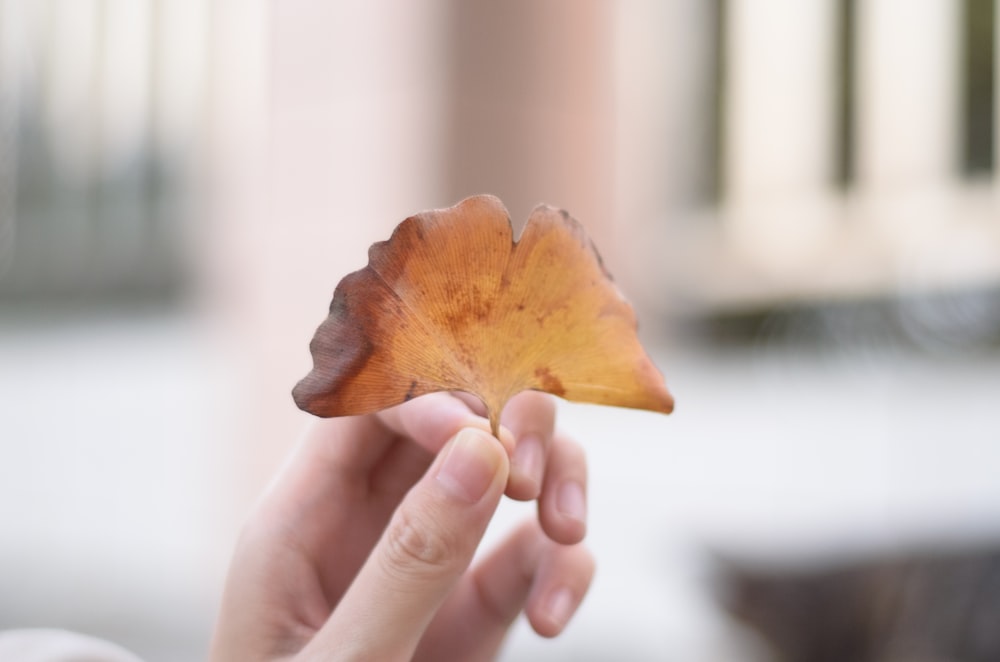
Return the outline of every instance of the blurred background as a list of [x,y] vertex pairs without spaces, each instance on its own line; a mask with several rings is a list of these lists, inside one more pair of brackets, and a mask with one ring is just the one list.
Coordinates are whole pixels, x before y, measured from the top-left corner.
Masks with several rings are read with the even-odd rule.
[[[1000,323],[1000,50],[997,0],[729,0],[326,2],[311,0],[0,0],[0,627],[63,626],[116,640],[151,662],[200,659],[205,653],[228,560],[240,523],[307,421],[288,393],[311,366],[307,345],[340,277],[365,265],[367,247],[412,213],[489,191],[505,201],[517,230],[539,201],[566,208],[585,225],[639,316],[641,333],[678,400],[673,416],[561,403],[562,424],[585,444],[591,459],[590,543],[599,561],[598,578],[576,621],[558,641],[541,641],[520,623],[503,654],[507,660],[988,660],[1000,654],[971,613],[1000,613]],[[832,658],[808,652],[814,625],[845,622],[860,643]],[[493,540],[531,508],[505,503],[488,537]]]

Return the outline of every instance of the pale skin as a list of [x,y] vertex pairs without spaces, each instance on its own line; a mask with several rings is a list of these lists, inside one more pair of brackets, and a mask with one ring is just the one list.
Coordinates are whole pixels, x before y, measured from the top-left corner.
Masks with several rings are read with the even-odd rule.
[[[555,430],[555,406],[550,396],[528,391],[513,398],[503,413],[500,439],[493,438],[477,400],[444,393],[432,394],[376,414],[316,421],[247,521],[234,554],[212,646],[212,661],[338,660],[492,660],[510,627],[522,611],[537,634],[551,638],[562,631],[585,595],[594,573],[594,560],[582,542],[586,528],[586,464],[582,448]],[[526,521],[470,566],[470,562],[503,494],[519,500],[538,500],[538,518]]]

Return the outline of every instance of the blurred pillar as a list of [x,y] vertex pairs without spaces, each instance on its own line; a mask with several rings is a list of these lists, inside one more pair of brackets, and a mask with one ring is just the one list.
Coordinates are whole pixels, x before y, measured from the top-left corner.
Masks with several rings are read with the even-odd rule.
[[220,0],[214,4],[216,72],[213,78],[217,185],[216,232],[209,256],[213,287],[211,302],[232,352],[239,383],[233,402],[236,427],[229,453],[242,507],[254,499],[312,417],[298,410],[291,399],[291,388],[310,370],[309,340],[326,313],[336,284],[344,275],[365,266],[369,244],[387,238],[393,227],[411,213],[451,203],[450,196],[441,196],[442,3],[299,0]]
[[453,0],[449,4],[448,53],[449,78],[446,143],[445,184],[448,199],[457,200],[476,193],[493,193],[504,201],[518,232],[535,204],[543,202],[566,209],[585,225],[612,271],[626,258],[617,254],[612,231],[614,206],[614,7],[609,3],[564,0],[544,2],[521,0],[502,2],[473,2]]
[[958,144],[954,134],[959,118],[958,20],[960,4],[951,0],[867,0],[858,4],[859,53],[858,60],[858,183],[860,188],[874,193],[905,188],[915,189],[941,187],[953,180],[957,172]]
[[802,2],[798,0],[734,1],[726,4],[726,88],[723,189],[724,201],[730,212],[729,223],[741,245],[764,263],[785,262],[799,266],[810,261],[809,256],[826,242],[833,211],[826,202],[834,180],[835,66],[835,8],[833,0]]
[[726,125],[727,132],[725,185],[727,198],[735,203],[759,204],[775,198],[816,194],[829,188],[833,175],[833,93],[836,88],[833,78],[834,8],[832,0],[801,2],[797,0],[755,0],[755,2],[729,2],[727,60],[729,80]]

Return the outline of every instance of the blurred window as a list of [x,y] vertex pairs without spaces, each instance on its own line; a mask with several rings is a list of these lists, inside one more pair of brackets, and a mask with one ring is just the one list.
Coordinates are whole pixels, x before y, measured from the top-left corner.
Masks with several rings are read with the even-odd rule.
[[174,297],[184,287],[183,242],[192,215],[193,169],[197,165],[200,122],[204,116],[207,3],[203,0],[58,0],[39,2],[0,2],[0,245],[0,297],[7,299],[102,297],[160,299]]

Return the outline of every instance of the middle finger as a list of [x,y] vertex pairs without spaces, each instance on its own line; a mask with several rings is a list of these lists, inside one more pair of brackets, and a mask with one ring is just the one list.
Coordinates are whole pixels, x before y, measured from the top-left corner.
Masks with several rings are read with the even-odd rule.
[[530,500],[538,498],[541,492],[549,450],[554,432],[556,411],[554,399],[549,395],[535,391],[525,391],[514,396],[502,412],[501,421],[513,434],[515,439],[515,446],[511,462],[511,470],[506,493],[510,497],[517,500]]

